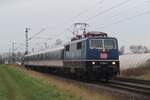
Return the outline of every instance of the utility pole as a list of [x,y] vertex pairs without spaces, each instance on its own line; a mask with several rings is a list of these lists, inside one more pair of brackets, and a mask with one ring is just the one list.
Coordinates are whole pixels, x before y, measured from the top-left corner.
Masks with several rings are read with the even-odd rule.
[[12,63],[16,62],[15,61],[15,57],[14,53],[15,49],[14,50],[15,46],[15,42],[13,42],[12,45]]
[[28,42],[29,42],[28,33],[30,29],[31,28],[26,28],[25,31],[25,35],[26,41],[25,45],[26,43],[25,49],[26,47],[25,51],[25,55],[29,54],[28,53],[28,45],[29,47]]
[[30,41],[42,32],[46,30],[44,29],[43,29],[37,33],[33,35],[33,36],[29,38],[28,33],[30,29],[31,28],[26,28],[25,31],[25,39],[26,37],[25,46],[25,54],[26,56],[29,52],[28,48],[29,50],[29,41]]
[[12,63],[11,62],[11,48],[9,48],[9,52],[8,59],[8,64]]
[[45,44],[45,49],[49,48],[48,47],[47,42],[43,43]]

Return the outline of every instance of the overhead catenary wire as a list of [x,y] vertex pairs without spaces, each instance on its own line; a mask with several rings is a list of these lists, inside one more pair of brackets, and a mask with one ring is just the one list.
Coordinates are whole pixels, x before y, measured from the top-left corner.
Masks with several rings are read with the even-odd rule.
[[108,12],[116,8],[120,7],[124,5],[130,1],[132,0],[126,0],[124,1],[119,3],[109,8],[102,11],[95,15],[91,17],[84,21],[86,21],[87,22],[95,18]]
[[[95,4],[80,12],[71,18],[71,19],[67,19],[67,21],[65,23],[69,24],[69,25],[66,26],[71,26],[72,25],[72,21],[75,21],[79,17],[82,15],[89,12],[91,9],[95,9],[95,7],[98,7],[104,3],[104,1],[106,1],[106,0],[102,0],[100,1],[98,0],[98,3]],[[71,22],[71,25],[70,25],[70,22]],[[99,5],[97,6],[97,5]]]
[[[146,4],[148,2],[145,0],[144,2],[140,2],[139,4],[129,7],[124,10],[119,11],[119,12],[108,17],[104,17],[103,20],[107,20],[108,23],[108,20],[113,20],[111,19],[115,18],[119,16],[123,16],[122,15],[129,12],[130,11],[135,9],[139,7],[142,7],[142,4]],[[94,23],[94,22],[93,21],[93,23]]]
[[[34,47],[34,48],[31,49],[39,49],[40,50],[47,49],[51,46],[48,46],[47,42],[50,41],[53,41],[61,38],[58,37],[60,37],[64,34],[59,34],[61,35],[57,35],[52,37],[38,37],[40,36],[36,37],[38,36],[34,37],[34,39],[35,40],[35,39],[38,40],[36,43],[36,44],[41,44],[40,48],[42,49],[40,49],[36,47],[34,46],[36,46],[38,45],[34,45],[32,44]],[[42,45],[45,46],[45,48],[42,47]],[[39,41],[40,39],[42,41]],[[53,38],[56,37],[58,38]],[[43,42],[43,40],[44,40],[44,41]],[[51,43],[52,43],[53,42],[51,42]],[[43,44],[44,44],[45,45],[43,45]],[[34,42],[35,42],[35,41],[34,41]],[[39,47],[39,45],[38,46]]]
[[31,37],[28,39],[31,40],[44,31],[46,30],[44,29],[40,29],[42,30],[36,33]]
[[39,39],[46,40],[51,40],[53,38],[49,37],[35,37],[35,39]]
[[128,8],[124,10],[119,12],[120,13],[115,14],[109,17],[111,17],[111,18],[119,16],[129,11],[137,8],[142,6],[142,4],[146,4],[147,2],[147,0],[144,1],[144,0],[138,4],[131,7],[126,7]]
[[20,43],[19,46],[16,47],[14,51],[17,51],[18,49],[23,47],[24,45],[24,43]]
[[84,10],[76,15],[75,18],[80,16],[86,13],[90,10],[94,8],[96,8],[94,7],[98,5],[99,6],[103,4],[105,0],[101,0],[101,1],[98,2],[100,3],[97,3],[94,5]]
[[128,17],[117,21],[113,23],[106,25],[101,26],[103,27],[99,27],[99,29],[107,28],[113,25],[114,25],[127,21],[132,20],[138,17],[148,14],[150,14],[150,10],[146,10],[148,11],[145,11],[141,13],[137,14],[133,16]]

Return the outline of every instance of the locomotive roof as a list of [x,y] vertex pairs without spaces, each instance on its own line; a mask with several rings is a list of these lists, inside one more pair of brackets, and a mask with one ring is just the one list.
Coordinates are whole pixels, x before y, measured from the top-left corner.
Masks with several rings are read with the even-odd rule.
[[42,51],[31,53],[25,56],[31,56],[35,55],[42,54],[50,52],[59,50],[63,50],[64,48],[64,46],[59,46],[59,47],[48,49]]
[[105,39],[117,39],[114,37],[103,37],[98,36],[94,37],[88,37],[76,40],[72,41],[70,41],[64,45],[69,45],[70,44],[79,42],[84,41],[88,39],[94,39],[98,38]]

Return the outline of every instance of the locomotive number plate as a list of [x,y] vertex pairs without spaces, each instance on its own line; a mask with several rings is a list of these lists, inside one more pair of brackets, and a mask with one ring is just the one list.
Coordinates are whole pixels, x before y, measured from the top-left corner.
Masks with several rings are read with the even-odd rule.
[[108,62],[100,62],[100,64],[104,65],[108,64]]

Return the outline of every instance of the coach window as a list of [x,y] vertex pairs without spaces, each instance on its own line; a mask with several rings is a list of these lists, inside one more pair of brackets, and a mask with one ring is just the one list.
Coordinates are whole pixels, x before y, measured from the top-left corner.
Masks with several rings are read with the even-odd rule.
[[82,42],[78,42],[77,45],[77,50],[81,49],[82,47]]
[[45,59],[48,59],[48,53],[45,54]]
[[66,51],[70,51],[70,45],[67,45],[66,47]]
[[41,58],[39,59],[43,60],[43,54],[41,54]]
[[42,55],[40,53],[39,57],[40,61],[42,59]]

